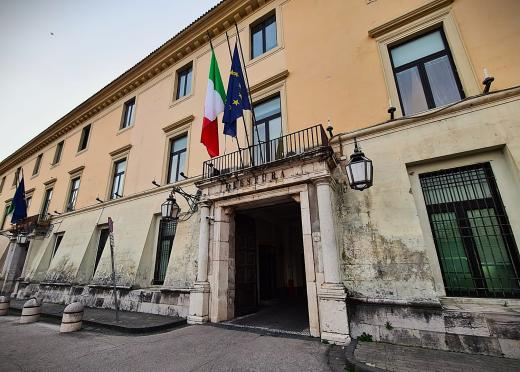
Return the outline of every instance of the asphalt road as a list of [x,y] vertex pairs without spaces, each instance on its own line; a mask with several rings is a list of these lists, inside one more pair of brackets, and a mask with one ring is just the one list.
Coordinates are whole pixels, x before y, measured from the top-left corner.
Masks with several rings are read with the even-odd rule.
[[6,316],[0,318],[0,371],[126,371],[302,371],[330,371],[327,362],[327,351],[329,347],[316,341],[267,336],[247,332],[224,329],[208,325],[198,326],[189,326],[158,334],[137,336],[131,335],[117,335],[89,330],[66,334],[60,334],[58,325],[40,322],[26,325],[17,324],[19,317]]

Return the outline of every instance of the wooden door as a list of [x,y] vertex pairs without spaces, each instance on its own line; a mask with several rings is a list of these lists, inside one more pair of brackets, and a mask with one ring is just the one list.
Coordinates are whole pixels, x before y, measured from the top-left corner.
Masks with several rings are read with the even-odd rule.
[[254,219],[243,215],[237,214],[235,220],[235,316],[239,316],[254,312],[257,310],[257,263],[256,240],[256,232]]

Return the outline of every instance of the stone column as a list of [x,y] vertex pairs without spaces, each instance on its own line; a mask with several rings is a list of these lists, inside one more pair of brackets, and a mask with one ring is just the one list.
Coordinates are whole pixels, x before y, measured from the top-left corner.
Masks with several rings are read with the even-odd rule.
[[16,240],[12,240],[10,243],[2,271],[5,279],[1,283],[0,291],[3,293],[11,293],[15,286],[17,278],[21,275],[23,267],[26,257],[28,248],[17,243]]
[[209,309],[209,289],[208,274],[209,242],[209,234],[210,220],[209,222],[210,208],[211,204],[207,201],[204,201],[199,204],[200,222],[198,253],[198,260],[197,279],[194,285],[194,287],[190,292],[190,297],[189,314],[186,321],[190,324],[200,324],[208,321]]
[[333,210],[331,194],[330,182],[329,178],[323,178],[316,181],[316,190],[318,206],[322,258],[325,282],[321,286],[318,292],[320,320],[321,338],[330,342],[338,344],[345,344],[350,342],[350,336],[346,304],[346,293],[345,288],[341,281],[339,257],[339,253],[336,241],[336,236],[333,215]]

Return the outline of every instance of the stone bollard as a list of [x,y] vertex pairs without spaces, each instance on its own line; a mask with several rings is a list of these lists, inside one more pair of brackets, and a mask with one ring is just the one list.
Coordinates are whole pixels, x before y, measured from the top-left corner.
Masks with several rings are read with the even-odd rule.
[[24,324],[31,323],[38,321],[40,317],[42,301],[35,298],[32,298],[25,302],[23,307],[21,316],[20,320],[20,324]]
[[82,320],[84,312],[84,306],[79,302],[75,302],[70,304],[64,309],[63,313],[62,322],[60,328],[60,332],[63,333],[72,332],[81,330],[82,324]]
[[4,316],[7,315],[10,304],[10,302],[9,298],[4,296],[0,296],[0,316]]

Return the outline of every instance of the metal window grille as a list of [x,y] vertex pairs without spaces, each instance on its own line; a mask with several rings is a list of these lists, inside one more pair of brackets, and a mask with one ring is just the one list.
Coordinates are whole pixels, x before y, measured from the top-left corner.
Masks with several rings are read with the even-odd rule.
[[163,219],[160,222],[158,243],[156,257],[155,269],[153,283],[160,285],[164,283],[165,278],[171,252],[176,230],[177,224],[177,220]]
[[518,250],[496,183],[490,164],[485,163],[423,174],[419,176],[442,273],[446,292],[450,296],[503,297],[520,297],[519,269],[520,269]]

